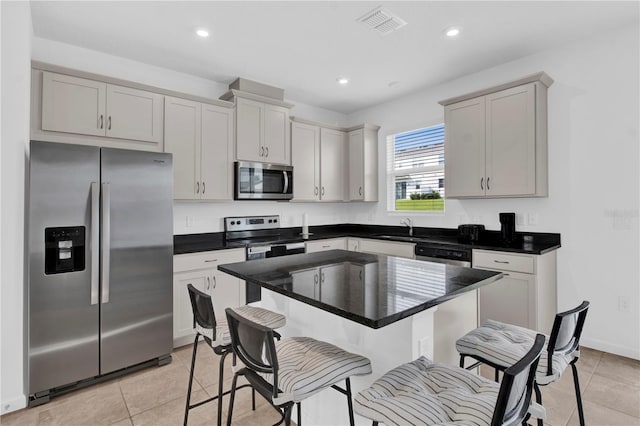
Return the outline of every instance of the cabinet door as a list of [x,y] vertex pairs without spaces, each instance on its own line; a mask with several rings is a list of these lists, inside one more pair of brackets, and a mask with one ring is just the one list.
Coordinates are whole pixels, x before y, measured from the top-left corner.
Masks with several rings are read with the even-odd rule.
[[264,147],[262,146],[264,126],[263,122],[264,118],[264,104],[259,102],[254,101],[241,98],[236,98],[236,157],[238,160],[264,162]]
[[165,134],[164,151],[173,154],[174,186],[174,199],[200,199],[200,175],[201,107],[200,103],[173,97],[166,97],[165,104]]
[[106,126],[106,136],[116,138],[137,140],[151,142],[161,145],[163,140],[163,95],[140,90],[108,84],[106,94],[106,111],[107,115]]
[[535,136],[535,83],[525,85],[501,91],[486,96],[486,195],[492,196],[534,195],[536,191]]
[[193,340],[193,314],[189,295],[187,285],[191,284],[199,290],[207,293],[207,286],[210,281],[212,270],[207,269],[190,272],[185,272],[174,274],[173,301],[173,330],[174,346],[179,346],[188,342],[187,337]]
[[347,279],[349,278],[349,269],[346,270],[344,264],[339,264],[320,268],[320,278],[319,291],[320,300],[326,303],[336,306],[342,306],[346,308],[348,303],[349,287]]
[[269,163],[284,164],[288,165],[291,164],[290,157],[290,151],[291,147],[290,140],[290,133],[289,112],[288,108],[268,104],[264,104],[264,131],[263,135],[264,157],[264,161]]
[[361,251],[360,250],[360,239],[348,238],[347,243],[347,250],[357,252]]
[[345,132],[321,128],[320,147],[320,199],[324,201],[344,201],[344,196],[345,164],[344,162],[346,150],[345,149]]
[[214,200],[232,200],[232,188],[233,156],[232,152],[233,122],[233,113],[231,109],[202,103],[202,123],[200,164],[201,176],[201,199]]
[[319,185],[320,172],[319,168],[320,136],[320,127],[294,122],[291,125],[292,157],[294,187],[293,188],[293,199],[297,201],[315,201],[319,199],[319,194],[320,190]]
[[360,129],[349,133],[348,146],[349,150],[348,159],[349,178],[348,193],[348,200],[364,200],[364,131]]
[[479,303],[479,322],[489,319],[537,330],[535,314],[536,310],[535,289],[535,275],[512,272],[504,272],[504,278],[479,288]]
[[292,281],[292,291],[300,295],[313,299],[319,297],[319,268],[312,268],[307,270],[297,271],[291,273]]
[[106,84],[100,82],[47,72],[43,72],[42,103],[42,126],[43,130],[90,135],[104,136],[106,127],[105,105],[106,99]]
[[211,293],[214,310],[217,319],[222,320],[226,319],[225,309],[230,307],[233,308],[240,306],[244,304],[244,300],[241,300],[241,296],[245,287],[244,281],[230,275],[217,270],[215,270],[212,275],[212,282]]
[[485,166],[485,105],[484,96],[454,104],[445,107],[445,193],[447,198],[471,196],[484,196],[486,187]]

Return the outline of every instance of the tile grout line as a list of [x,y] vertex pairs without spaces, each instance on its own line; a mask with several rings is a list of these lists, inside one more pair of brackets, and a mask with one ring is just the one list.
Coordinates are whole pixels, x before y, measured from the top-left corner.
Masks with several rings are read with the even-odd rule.
[[133,425],[133,421],[131,413],[125,396],[121,386],[120,382],[117,382],[119,390],[126,408],[129,416],[128,418],[129,418],[131,425]]

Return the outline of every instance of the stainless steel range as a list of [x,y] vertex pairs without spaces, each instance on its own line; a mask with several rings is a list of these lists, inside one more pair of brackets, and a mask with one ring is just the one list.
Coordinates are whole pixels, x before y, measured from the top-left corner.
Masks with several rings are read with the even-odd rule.
[[[240,245],[246,245],[247,260],[286,256],[305,252],[305,243],[298,237],[282,235],[280,225],[280,215],[266,216],[228,217],[224,220],[226,243],[234,242]],[[261,297],[260,287],[254,284],[246,283],[246,303],[259,301]]]

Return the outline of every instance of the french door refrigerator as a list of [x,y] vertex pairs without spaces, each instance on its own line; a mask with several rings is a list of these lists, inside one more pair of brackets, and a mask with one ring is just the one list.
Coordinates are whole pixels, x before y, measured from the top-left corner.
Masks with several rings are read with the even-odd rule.
[[172,276],[173,234],[172,199],[172,158],[170,154],[31,141],[30,154],[28,210],[28,374],[30,405],[38,405],[57,393],[74,386],[98,380],[103,376],[137,364],[170,362],[172,347]]

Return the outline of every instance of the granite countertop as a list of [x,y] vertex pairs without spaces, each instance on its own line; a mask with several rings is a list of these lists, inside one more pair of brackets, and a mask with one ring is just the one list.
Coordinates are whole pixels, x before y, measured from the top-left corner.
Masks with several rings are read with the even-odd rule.
[[[414,227],[414,235],[409,237],[407,227],[376,225],[341,224],[310,227],[311,236],[306,240],[309,241],[332,238],[341,238],[345,237],[377,239],[385,241],[391,241],[451,245],[463,248],[490,250],[540,255],[561,247],[560,234],[551,233],[516,232],[516,242],[509,245],[503,244],[500,240],[500,232],[488,230],[483,232],[481,239],[478,243],[459,243],[457,229],[443,228],[430,228]],[[236,248],[243,248],[248,245],[246,241],[225,241],[223,232],[211,233],[174,235],[174,254],[180,254]],[[275,241],[270,237],[269,242],[283,243],[306,241],[300,237],[301,227],[281,228],[279,238]]]
[[435,306],[464,293],[502,278],[501,273],[383,255],[378,255],[340,250],[323,251],[220,265],[219,270],[278,293],[372,328],[380,328]]

